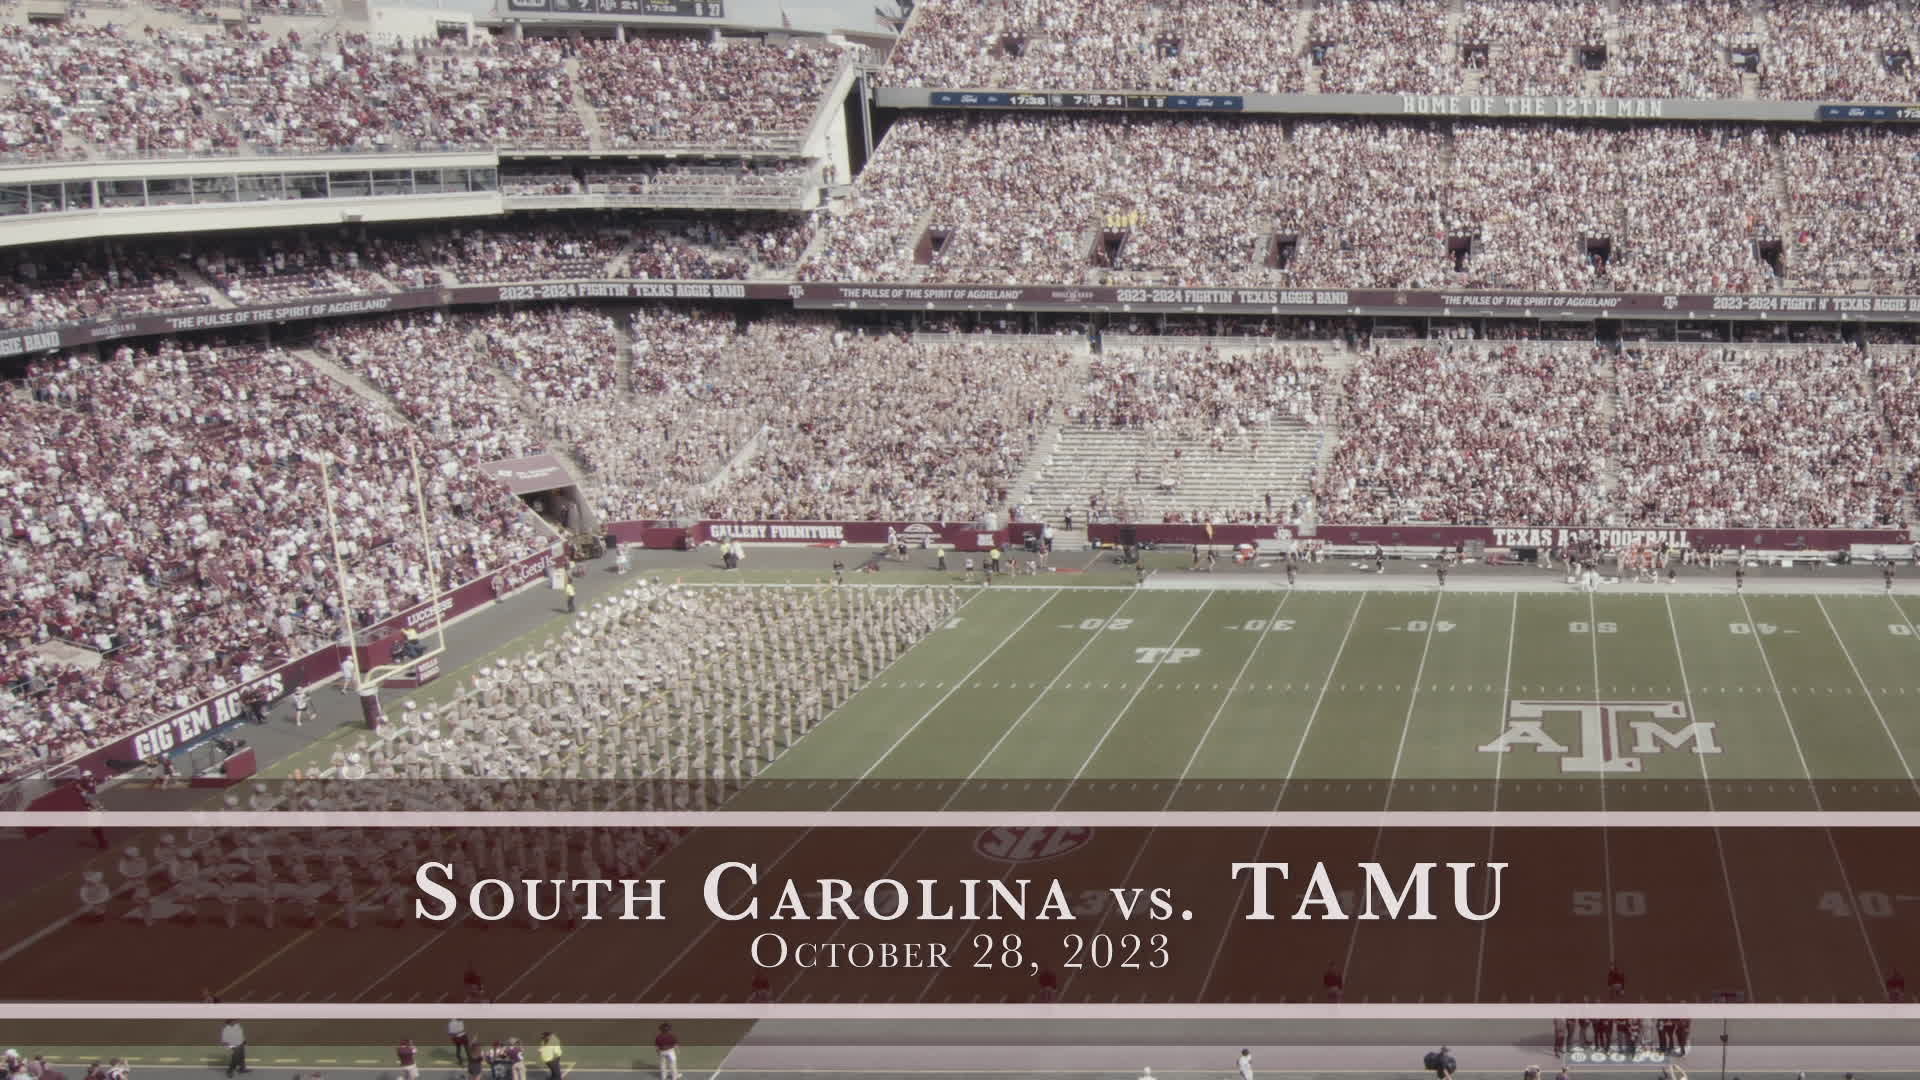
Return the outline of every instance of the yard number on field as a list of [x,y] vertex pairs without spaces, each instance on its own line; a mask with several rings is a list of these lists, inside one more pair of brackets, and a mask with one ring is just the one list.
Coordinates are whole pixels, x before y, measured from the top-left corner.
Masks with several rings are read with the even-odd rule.
[[[1854,917],[1856,907],[1860,915],[1875,919],[1891,918],[1894,913],[1893,898],[1883,891],[1864,891],[1854,894],[1854,904],[1849,904],[1844,893],[1837,891],[1827,891],[1822,894],[1817,909],[1840,918]],[[1901,899],[1915,899],[1909,896]]]
[[1737,635],[1750,635],[1756,633],[1760,635],[1772,635],[1779,631],[1779,627],[1773,624],[1761,623],[1750,624],[1743,622],[1735,622],[1729,624],[1730,633]]
[[1402,627],[1389,627],[1390,630],[1402,630],[1412,633],[1425,633],[1430,630],[1436,633],[1445,633],[1453,630],[1457,624],[1444,620],[1431,623],[1425,620],[1411,620]]
[[1278,619],[1274,620],[1260,619],[1250,619],[1237,629],[1252,632],[1284,632],[1292,630],[1295,625],[1295,621],[1290,619]]
[[1081,621],[1078,628],[1087,631],[1097,631],[1106,630],[1123,631],[1131,627],[1134,619],[1126,617],[1110,618],[1092,617]]
[[[1646,915],[1648,910],[1646,893],[1636,890],[1617,890],[1612,893],[1613,915],[1625,918],[1636,918]],[[1607,914],[1607,908],[1603,892],[1598,890],[1577,890],[1572,893],[1572,913],[1577,916],[1596,917]]]
[[1577,634],[1587,634],[1591,632],[1596,632],[1602,634],[1613,634],[1619,630],[1616,622],[1601,622],[1593,624],[1583,621],[1574,621],[1569,624],[1570,633]]

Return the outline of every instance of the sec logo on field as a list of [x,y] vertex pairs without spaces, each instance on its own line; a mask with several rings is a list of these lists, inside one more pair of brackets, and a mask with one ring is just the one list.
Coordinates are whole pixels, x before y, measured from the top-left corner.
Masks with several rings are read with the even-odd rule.
[[1030,826],[987,829],[976,835],[974,846],[977,853],[989,859],[1012,863],[1040,862],[1057,858],[1083,847],[1091,840],[1092,830],[1084,827],[1050,826]]

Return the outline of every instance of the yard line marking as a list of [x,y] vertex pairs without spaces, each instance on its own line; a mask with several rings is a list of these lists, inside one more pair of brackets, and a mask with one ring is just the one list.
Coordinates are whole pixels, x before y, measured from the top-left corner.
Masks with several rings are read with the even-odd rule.
[[[1037,708],[1040,702],[1051,692],[1061,679],[1099,638],[1098,632],[1087,635],[1085,641],[1040,692],[1029,703],[970,770],[948,799],[949,804],[967,784],[973,781],[1011,735]],[[1108,618],[1116,616],[1141,592],[1137,590],[1128,594]],[[1165,660],[1164,652],[1151,668],[1141,684],[1141,690],[1151,681],[1151,677]],[[1200,607],[1207,602],[1203,598]],[[1134,696],[1141,692],[1136,689]]]
[[[1257,853],[1262,850],[1273,827],[1271,815],[1279,812],[1318,713],[1331,685],[1331,678],[1336,671],[1366,598],[1366,592],[1360,592],[1334,657],[1328,669],[1327,681],[1322,683],[1320,693],[1311,709],[1286,775],[1282,780],[1268,819],[1253,850]],[[1228,919],[1209,960],[1195,1000],[1206,1000],[1206,989],[1210,985],[1220,957],[1232,933],[1233,921]],[[1242,883],[1235,904],[1235,910],[1239,910],[1251,882],[1251,877]]]
[[[1423,641],[1423,646],[1394,759],[1386,785],[1382,807],[1383,812],[1389,810],[1418,698],[1418,684],[1423,674],[1434,637],[1434,627],[1438,622],[1438,615],[1444,594],[1435,592],[1434,605]],[[1350,934],[1348,944],[1340,969],[1343,978],[1352,972],[1352,958],[1356,950],[1360,923],[1356,921]],[[1377,863],[1386,828],[1384,824],[1377,829],[1369,860]]]
[[[975,674],[983,667],[1023,628],[1060,597],[1065,589],[1057,587],[1027,617],[968,672],[955,682],[955,686],[944,693],[915,723],[916,728],[965,684]],[[680,949],[669,963],[657,970],[655,975],[639,994],[637,1000],[646,1000],[659,981],[676,968],[719,923],[710,921]],[[797,849],[812,835],[814,828],[808,828],[792,841],[767,864],[769,870],[779,865]],[[558,947],[558,943],[523,972],[507,990],[511,989],[554,953]],[[905,738],[904,733],[859,779],[864,780],[871,775],[873,771]],[[857,781],[845,789],[828,808],[830,811],[838,808],[859,785]],[[1137,592],[1129,592],[1127,597],[1115,610],[1123,609]],[[960,789],[956,787],[954,794],[948,797],[948,803]],[[567,933],[570,938],[577,930]],[[1090,641],[1098,635],[1089,635]]]
[[[1614,917],[1614,895],[1611,865],[1610,831],[1603,826],[1600,831],[1603,853],[1603,885],[1609,961],[1609,968],[1614,967],[1617,956]],[[1589,591],[1589,612],[1588,629],[1592,658],[1594,699],[1599,701],[1601,694],[1598,643],[1597,597],[1593,591]],[[1605,771],[1598,775],[1597,788],[1603,821],[1606,811]]]
[[[1067,662],[1063,664],[1040,694],[1036,695],[989,749],[981,757],[963,780],[957,783],[939,808],[945,811],[952,803],[978,775],[981,769],[1010,735],[1038,706],[1040,702],[1061,680],[1072,667],[1099,638],[1099,632],[1087,634],[1086,639]],[[921,842],[929,831],[929,827],[922,827],[902,846],[882,872],[881,877],[888,877]],[[669,964],[661,969],[647,989],[651,990],[653,984],[675,968],[684,958],[718,923],[710,922],[701,929],[676,956]],[[781,852],[768,867],[780,865],[811,833],[810,829]],[[1140,589],[1129,592],[1119,605],[1108,615],[1109,619],[1118,615],[1136,596],[1140,595]],[[849,923],[842,922],[837,924],[826,938],[828,942],[834,941]],[[782,999],[804,980],[804,974],[791,982],[781,993]],[[931,980],[927,990],[923,990],[914,1000],[918,1001],[923,1000],[932,987]],[[1070,784],[1062,793],[1053,809],[1058,810],[1059,801],[1063,801],[1067,792],[1071,790]],[[1018,868],[1016,864],[1010,864],[1002,879],[1012,874]],[[950,950],[958,950],[958,942],[966,940],[964,931],[954,945],[950,946]],[[1153,670],[1157,671],[1160,665],[1166,659],[1164,654],[1153,666]],[[1147,679],[1143,679],[1140,687],[1143,691],[1153,672],[1150,671]],[[1195,609],[1195,615],[1206,602],[1204,598]],[[802,1002],[810,1000],[811,994],[802,997]],[[640,998],[644,999],[648,996],[644,990]],[[1135,690],[1135,698],[1141,691]],[[1056,598],[1060,590],[1055,591]],[[1051,603],[1052,597],[1046,602]]]
[[[1505,732],[1507,714],[1507,702],[1511,695],[1511,682],[1514,648],[1517,635],[1517,618],[1518,592],[1513,594],[1510,616],[1510,627],[1502,694],[1497,704],[1498,727],[1496,737]],[[1484,968],[1485,951],[1490,919],[1480,923],[1474,980],[1473,1001],[1481,1000],[1482,977]],[[1496,753],[1490,812],[1497,813],[1502,767],[1505,755]],[[1489,824],[1488,852],[1486,862],[1491,863],[1495,854],[1497,827]],[[1483,910],[1490,899],[1492,885],[1490,881],[1483,893]]]
[[[1278,619],[1292,592],[1283,595],[1237,672],[1226,696],[1221,699],[1175,781],[1171,786],[1161,808],[1163,813],[1170,809],[1218,721],[1232,700],[1232,692],[1244,677],[1267,637],[1272,623]],[[1149,830],[1128,867],[1119,879],[1123,882],[1130,882],[1158,830]],[[1108,907],[1102,913],[1095,932],[1102,929],[1112,914],[1114,908]],[[1079,972],[1075,971],[1069,974],[1059,989],[1062,996]]]
[[[1336,671],[1367,595],[1363,592],[1359,597],[1328,672],[1328,682],[1323,682],[1291,761],[1286,775],[1282,780],[1280,792],[1276,799],[1273,809],[1278,812],[1311,732],[1318,714],[1331,686],[1331,678]],[[1345,690],[1345,684],[1341,684],[1341,690]]]
[[[1750,634],[1751,638],[1761,658],[1804,774],[1817,812],[1823,811],[1817,783],[1807,762],[1790,713],[1780,690],[1763,643],[1763,634]],[[1855,918],[1872,967],[1874,985],[1879,985],[1883,975],[1864,915],[1855,902]],[[1825,831],[1845,895],[1852,899],[1854,894],[1844,861],[1830,826]],[[1739,599],[1750,626],[1755,621],[1746,597],[1743,593]]]
[[369,997],[373,990],[402,970],[424,951],[440,941],[449,931],[450,927],[438,932],[396,964],[389,968],[365,988],[358,996],[362,999]]
[[[1712,830],[1728,904],[1731,923],[1742,969],[1743,989],[1748,1001],[1754,1000],[1755,993],[1742,931],[1723,838],[1719,827],[1715,825]],[[1682,681],[1683,696],[1686,701],[1689,716],[1698,722],[1699,716],[1695,707],[1684,660],[1684,653],[1671,602],[1671,595],[1665,597],[1665,605],[1674,642],[1676,659]],[[1716,814],[1706,754],[1696,754],[1700,767],[1709,816]]]
[[[1117,727],[1120,721],[1131,709],[1197,619],[1204,608],[1217,593],[1209,590],[1195,607],[1180,629],[1174,636],[1168,648],[1162,651],[1120,710],[1116,711],[1115,716],[1072,778],[1065,783],[1050,809],[1057,813],[1084,774],[1100,747]],[[990,760],[1006,737],[1034,710],[1045,696],[1044,691],[1022,713],[988,752],[980,760],[969,775],[969,781]],[[927,831],[923,829],[899,854],[880,876],[889,878],[895,869],[918,844]],[[949,952],[957,952],[980,920],[970,920],[949,947]],[[942,976],[939,971],[935,971],[915,1000],[924,1002]],[[1092,643],[1092,637],[1061,670],[1062,675],[1076,663]],[[999,880],[1004,881],[1019,869],[1018,864],[1010,864]],[[843,921],[828,936],[828,941],[833,941],[848,923]],[[1133,598],[1135,592],[1122,602],[1122,608]],[[964,787],[964,782],[961,788],[956,788],[955,795]]]
[[892,753],[925,723],[927,719],[958,691],[961,685],[987,665],[1001,650],[1043,610],[1058,599],[1063,590],[1057,587],[1029,615],[1005,635],[998,644],[958,681],[953,689],[946,691],[887,747],[835,803],[834,807],[862,782],[866,781]]
[[1900,618],[1902,624],[1906,626],[1910,633],[1910,637],[1916,640],[1920,640],[1920,626],[1916,626],[1915,621],[1908,616],[1905,610],[1897,601],[1893,594],[1888,593],[1884,596]]
[[[1103,746],[1137,699],[1140,691],[1136,690],[1123,707],[1116,711],[1114,718],[1109,724],[1072,778],[1068,781],[1067,790],[1062,792],[1061,801],[1065,799],[1068,791],[1079,781],[1084,774],[1086,769]],[[1176,634],[1173,641],[1173,647],[1177,647],[1180,642],[1188,632],[1201,611],[1213,597],[1221,594],[1216,591],[1207,591],[1204,598],[1189,617],[1187,621]],[[1162,662],[1169,653],[1164,652],[1161,657]],[[1159,666],[1157,662],[1153,670],[1157,670]],[[1149,670],[1149,680],[1153,672]],[[1214,684],[1214,688],[1218,690],[1218,684]],[[1058,802],[1054,808],[1058,810]],[[1219,713],[1216,709],[1216,718]],[[1224,708],[1224,700],[1221,707]],[[1195,684],[1197,689],[1199,684]],[[1182,776],[1184,779],[1184,769]]]
[[[1872,708],[1910,783],[1914,787],[1916,794],[1920,794],[1920,780],[1916,780],[1915,775],[1897,741],[1883,712],[1869,690],[1866,695],[1867,701]],[[1868,690],[1862,674],[1820,597],[1815,595],[1816,603],[1841,649],[1863,690]]]

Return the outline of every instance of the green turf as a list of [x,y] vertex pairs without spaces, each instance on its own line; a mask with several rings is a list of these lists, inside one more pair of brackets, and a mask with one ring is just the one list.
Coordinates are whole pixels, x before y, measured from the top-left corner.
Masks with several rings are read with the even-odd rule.
[[[957,809],[1006,797],[1008,779],[1038,808],[1263,808],[1340,789],[1371,806],[1472,809],[1545,798],[1560,809],[1653,808],[1648,799],[1723,809],[1917,805],[1913,770],[1920,765],[1920,641],[1912,631],[1913,610],[1885,597],[1443,593],[1432,590],[1288,593],[1282,590],[985,591],[775,762],[745,799],[792,798],[788,782],[868,780],[862,789],[820,784],[818,799],[848,809],[911,796],[883,791],[921,784],[921,801]],[[1536,733],[1553,744],[1512,743],[1506,753],[1485,750],[1507,727],[1511,702],[1540,702]],[[1661,712],[1621,710],[1608,728],[1588,729],[1572,702],[1656,702]],[[1104,783],[1162,781],[1106,793]]]
[[[1431,589],[1353,591],[1090,589],[1079,575],[1053,575],[1021,589],[979,589],[953,623],[922,641],[774,764],[736,806],[945,807],[1254,809],[1383,806],[1391,808],[1804,808],[1920,807],[1920,638],[1913,633],[1916,602],[1878,597],[1441,592]],[[1510,702],[1547,702],[1538,730],[1566,752],[1521,743],[1500,754],[1480,749],[1502,735]],[[1621,713],[1607,749],[1563,702],[1668,702],[1669,716]],[[445,700],[473,667],[539,645],[561,625],[557,618],[410,696],[426,709]],[[367,737],[348,727],[268,771],[271,776],[319,767],[333,750]],[[1665,741],[1695,721],[1710,725],[1710,753]],[[797,797],[784,781],[840,781]],[[880,792],[890,782],[920,783],[917,790]],[[1107,781],[1161,783],[1104,791]],[[1017,781],[1019,797],[986,781]],[[714,572],[688,578],[757,579]]]

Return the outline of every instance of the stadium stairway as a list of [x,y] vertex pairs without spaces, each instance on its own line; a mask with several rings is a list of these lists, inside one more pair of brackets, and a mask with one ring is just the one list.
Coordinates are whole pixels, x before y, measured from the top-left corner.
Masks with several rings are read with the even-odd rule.
[[579,80],[579,59],[570,56],[563,64],[563,69],[573,82],[572,107],[583,123],[591,147],[597,149],[604,148],[607,144],[598,113],[588,102],[583,84]]
[[698,497],[705,499],[722,489],[735,473],[744,470],[764,447],[771,428],[763,424],[744,445],[701,486],[697,493]]
[[[1050,515],[1057,514],[1066,504],[1055,505],[1038,499],[1036,493],[1049,461],[1058,453],[1063,425],[1056,417],[1036,438],[1033,449],[1020,473],[1008,486],[1011,504],[1024,507],[1026,517],[1041,520],[1054,520]],[[1084,345],[1074,355],[1072,385],[1082,391],[1086,387],[1090,350]],[[1059,415],[1063,415],[1079,403],[1077,398],[1058,404]],[[1012,521],[1011,506],[1001,508],[1003,520]],[[917,340],[926,335],[916,335]]]
[[288,350],[290,354],[304,361],[318,373],[339,385],[355,395],[371,403],[376,409],[394,416],[400,416],[399,411],[390,398],[357,375],[315,350],[306,348]]

